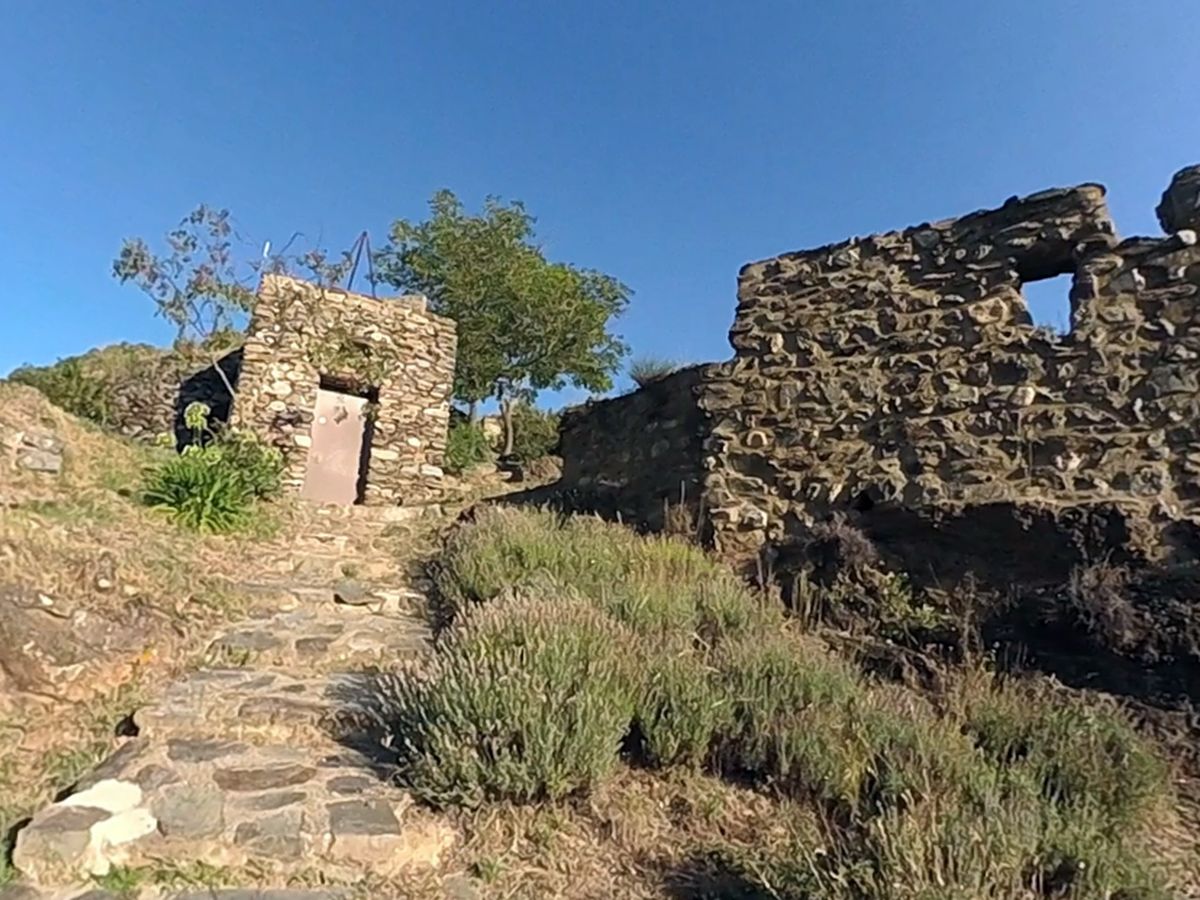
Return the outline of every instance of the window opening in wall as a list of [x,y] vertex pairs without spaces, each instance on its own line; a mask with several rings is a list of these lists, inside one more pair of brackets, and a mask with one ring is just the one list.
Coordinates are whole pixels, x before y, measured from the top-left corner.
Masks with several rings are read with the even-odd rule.
[[1021,288],[1029,312],[1035,326],[1050,329],[1060,336],[1064,336],[1070,333],[1071,323],[1071,311],[1069,297],[1073,279],[1073,273],[1067,273],[1046,278],[1024,282]]

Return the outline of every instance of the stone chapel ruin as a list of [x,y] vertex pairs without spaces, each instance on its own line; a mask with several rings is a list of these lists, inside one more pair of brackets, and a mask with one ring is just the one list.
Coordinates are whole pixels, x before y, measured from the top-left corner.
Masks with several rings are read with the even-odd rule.
[[[634,393],[569,410],[562,427],[563,481],[553,490],[576,506],[614,513],[650,529],[661,528],[667,503],[689,507],[712,546],[725,557],[749,565],[768,552],[777,555],[814,523],[838,513],[851,516],[880,543],[929,558],[948,559],[969,542],[991,554],[998,568],[1067,570],[1083,556],[1111,551],[1195,560],[1200,549],[1200,165],[1177,173],[1156,209],[1166,236],[1119,239],[1106,206],[1104,187],[1092,183],[1010,199],[998,208],[755,262],[741,269],[730,361],[682,369]],[[1061,336],[1033,325],[1021,292],[1023,283],[1071,273],[1071,333]]]
[[396,505],[435,499],[440,491],[455,360],[456,334],[453,321],[428,312],[424,296],[404,296],[383,300],[314,285],[278,274],[264,276],[243,350],[231,420],[278,447],[285,457],[284,484],[312,500],[344,504]]
[[393,505],[419,504],[440,498],[456,349],[456,330],[453,321],[429,312],[423,296],[377,298],[270,273],[261,279],[256,303],[242,345],[209,364],[194,357],[144,346],[128,348],[142,358],[133,374],[111,386],[111,426],[130,437],[145,441],[172,432],[179,448],[195,439],[183,415],[192,402],[206,404],[215,423],[233,422],[281,450],[285,461],[284,487],[321,503]]

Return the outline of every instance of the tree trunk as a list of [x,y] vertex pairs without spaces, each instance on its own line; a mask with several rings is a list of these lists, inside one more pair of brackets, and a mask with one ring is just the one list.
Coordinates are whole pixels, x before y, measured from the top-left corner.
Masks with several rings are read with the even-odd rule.
[[500,407],[504,430],[504,448],[502,456],[507,457],[512,456],[514,445],[514,435],[512,402],[511,398],[502,398],[500,402]]

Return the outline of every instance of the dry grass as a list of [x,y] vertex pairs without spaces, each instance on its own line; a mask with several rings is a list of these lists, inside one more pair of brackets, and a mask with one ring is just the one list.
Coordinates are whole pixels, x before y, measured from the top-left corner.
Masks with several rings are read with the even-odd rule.
[[0,382],[0,432],[48,432],[64,442],[64,466],[57,477],[18,469],[0,455],[0,596],[46,598],[70,621],[83,621],[74,644],[84,646],[106,627],[116,636],[111,650],[83,660],[83,668],[69,684],[45,685],[20,657],[7,657],[21,671],[5,671],[5,654],[0,655],[0,768],[0,835],[72,782],[105,754],[112,744],[115,724],[135,708],[140,682],[159,681],[185,664],[217,623],[240,609],[221,576],[236,571],[244,550],[228,539],[198,538],[174,527],[135,501],[143,469],[155,452],[111,435],[52,406],[34,389]]
[[1144,637],[1144,624],[1140,622],[1129,595],[1130,573],[1126,568],[1107,562],[1101,562],[1076,568],[1072,571],[1066,596],[1070,610],[1090,635],[1102,646],[1108,646],[1119,652],[1131,651]]
[[477,878],[484,898],[550,897],[593,898],[748,897],[767,896],[720,858],[717,848],[733,856],[789,847],[809,813],[801,807],[772,801],[761,793],[703,774],[680,769],[660,774],[626,768],[584,800],[529,806],[501,805],[462,815],[458,823],[466,838],[451,863]]

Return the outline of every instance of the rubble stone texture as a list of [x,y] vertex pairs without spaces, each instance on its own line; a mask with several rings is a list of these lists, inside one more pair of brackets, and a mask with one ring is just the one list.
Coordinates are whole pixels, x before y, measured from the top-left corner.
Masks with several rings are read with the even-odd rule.
[[[1169,237],[1118,239],[1099,184],[1049,190],[970,215],[754,262],[741,269],[730,362],[698,367],[699,379],[677,377],[675,397],[658,396],[670,382],[576,410],[563,423],[564,488],[596,495],[626,492],[620,499],[594,501],[642,509],[644,518],[682,483],[703,483],[695,502],[717,550],[733,561],[751,560],[837,510],[921,509],[927,517],[992,504],[1123,509],[1144,520],[1166,523],[1200,516],[1200,256],[1195,228],[1200,224],[1200,166],[1178,173],[1158,210]],[[1032,324],[1021,290],[1023,283],[1071,273],[1072,332],[1061,336]],[[676,480],[650,496],[643,488],[647,463]],[[653,431],[684,429],[652,460]]]
[[232,400],[228,385],[237,385],[242,355],[240,349],[232,349],[215,356],[199,350],[184,352],[177,349],[164,350],[143,344],[127,345],[127,353],[136,360],[119,373],[108,375],[92,372],[92,377],[100,379],[104,385],[108,427],[128,437],[141,441],[153,441],[160,435],[173,433],[179,446],[185,445],[193,438],[184,421],[184,410],[195,401],[210,407],[212,421],[223,422],[228,421]]
[[366,504],[397,505],[422,502],[440,496],[456,347],[454,322],[427,311],[424,297],[398,297],[380,300],[277,275],[263,277],[244,348],[232,421],[263,436],[283,452],[286,464],[285,485],[297,490],[303,483],[314,410],[321,377],[359,381],[361,372],[323,371],[318,362],[348,339],[385,367],[378,383],[365,384],[377,406],[370,434],[370,456],[363,500]]
[[696,402],[704,367],[690,367],[660,378],[631,394],[565,411],[560,421],[560,451],[563,457],[563,482],[577,490],[609,497],[613,504],[605,511],[611,516],[618,514],[625,520],[644,523],[654,530],[662,529],[666,505],[683,502],[689,506],[699,498],[702,488],[702,472],[699,462],[702,451],[703,416]]

